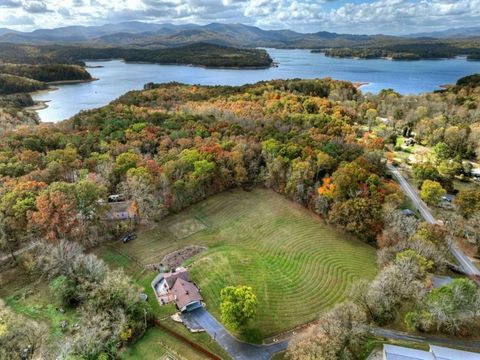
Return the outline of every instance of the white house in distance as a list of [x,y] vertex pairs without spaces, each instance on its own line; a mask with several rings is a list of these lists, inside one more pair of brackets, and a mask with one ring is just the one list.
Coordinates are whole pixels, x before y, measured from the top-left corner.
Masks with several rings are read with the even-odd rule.
[[184,267],[178,267],[175,272],[165,273],[159,273],[152,282],[152,287],[160,304],[163,305],[174,301],[178,309],[182,312],[188,312],[201,307],[203,299],[197,287],[190,279],[188,272]]
[[426,351],[413,349],[392,345],[385,344],[383,350],[383,360],[480,360],[480,354],[471,352],[436,346],[430,345],[430,350]]

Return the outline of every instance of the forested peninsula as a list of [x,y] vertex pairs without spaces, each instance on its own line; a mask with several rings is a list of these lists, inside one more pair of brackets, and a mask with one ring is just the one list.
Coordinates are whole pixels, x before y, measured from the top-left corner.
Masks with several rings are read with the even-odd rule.
[[55,63],[84,65],[84,60],[122,59],[129,62],[141,62],[161,64],[170,64],[202,66],[212,68],[266,68],[272,66],[273,62],[267,51],[260,49],[237,48],[204,43],[199,43],[178,47],[155,49],[109,47],[96,47],[87,45],[77,46],[50,45],[42,46],[24,45],[4,43],[0,45],[0,62],[11,63],[38,64],[50,64]]
[[476,44],[472,42],[471,47],[468,43],[456,44],[445,42],[440,43],[436,42],[428,43],[413,41],[411,43],[383,44],[380,42],[367,46],[351,47],[343,47],[321,48],[312,50],[313,53],[324,53],[327,57],[348,58],[371,59],[383,58],[393,60],[411,60],[434,59],[445,59],[463,55],[467,57],[467,60],[480,60],[480,55]]

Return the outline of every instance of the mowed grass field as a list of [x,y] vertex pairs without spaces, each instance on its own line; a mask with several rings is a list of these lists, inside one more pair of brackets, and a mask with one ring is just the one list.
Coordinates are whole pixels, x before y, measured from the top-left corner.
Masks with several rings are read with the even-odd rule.
[[[326,225],[304,208],[267,189],[256,189],[250,192],[235,190],[216,195],[180,213],[167,218],[151,230],[140,232],[137,239],[126,244],[116,243],[114,247],[145,264],[159,262],[166,254],[190,245],[204,245],[209,249],[186,261],[193,279],[200,287],[208,309],[215,317],[220,318],[219,305],[221,288],[230,285],[247,285],[252,287],[259,300],[258,313],[250,328],[257,331],[256,338],[270,337],[315,319],[323,312],[344,299],[350,285],[358,278],[372,279],[377,271],[375,249]],[[185,231],[178,227],[179,222],[185,225]]]

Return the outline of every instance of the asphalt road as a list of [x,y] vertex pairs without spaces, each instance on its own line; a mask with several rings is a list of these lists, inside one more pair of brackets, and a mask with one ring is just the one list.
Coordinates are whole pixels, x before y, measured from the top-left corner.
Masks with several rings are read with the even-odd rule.
[[[389,170],[400,185],[405,193],[411,200],[413,204],[427,222],[431,224],[439,224],[431,213],[427,205],[422,201],[417,192],[398,170],[397,168],[390,164],[387,165]],[[468,275],[473,275],[480,276],[480,271],[473,263],[468,256],[467,256],[454,244],[450,242],[449,246],[452,253],[459,263],[463,271]]]
[[269,360],[274,354],[287,349],[288,345],[289,339],[277,343],[266,345],[258,345],[245,343],[240,341],[234,337],[225,329],[223,325],[216,320],[208,311],[203,308],[200,308],[182,316],[189,318],[189,321],[194,321],[199,325],[218,343],[231,355],[233,359],[240,360]]
[[374,334],[378,336],[396,340],[410,341],[415,342],[425,343],[449,347],[461,348],[464,349],[477,352],[480,352],[480,340],[464,340],[452,339],[445,337],[426,335],[412,335],[404,332],[380,328],[376,328],[371,328],[371,330]]

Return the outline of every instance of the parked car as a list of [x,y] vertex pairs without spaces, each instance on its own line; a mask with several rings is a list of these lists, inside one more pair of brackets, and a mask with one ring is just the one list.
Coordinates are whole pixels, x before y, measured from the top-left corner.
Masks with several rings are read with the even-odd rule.
[[113,194],[108,196],[108,202],[118,202],[125,201],[126,199],[124,194]]
[[132,240],[136,239],[136,237],[137,237],[135,233],[132,232],[127,234],[122,237],[122,242],[125,243],[126,243]]

